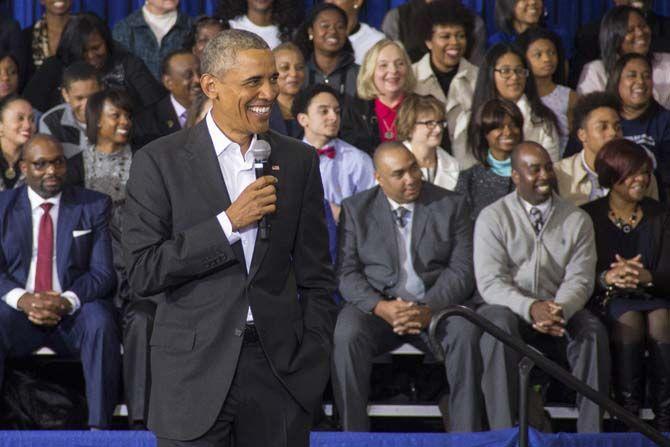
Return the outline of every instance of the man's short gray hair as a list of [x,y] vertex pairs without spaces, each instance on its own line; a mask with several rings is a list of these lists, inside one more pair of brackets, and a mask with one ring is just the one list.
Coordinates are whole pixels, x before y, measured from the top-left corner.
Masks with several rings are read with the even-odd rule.
[[209,73],[215,75],[221,75],[235,65],[238,52],[255,49],[261,50],[266,49],[270,49],[267,43],[259,36],[251,32],[244,30],[232,29],[221,32],[208,43],[204,49],[201,59],[201,67],[203,73]]

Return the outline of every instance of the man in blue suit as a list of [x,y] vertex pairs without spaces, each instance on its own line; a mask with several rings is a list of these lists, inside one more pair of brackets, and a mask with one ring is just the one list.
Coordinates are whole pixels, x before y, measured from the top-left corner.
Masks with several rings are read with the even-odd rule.
[[103,194],[79,188],[63,186],[66,172],[66,162],[61,144],[51,136],[38,134],[25,144],[20,165],[27,186],[0,193],[0,385],[3,378],[5,358],[27,355],[41,346],[48,346],[60,353],[78,354],[82,361],[89,412],[89,427],[104,428],[110,425],[117,396],[120,373],[120,342],[111,304],[107,299],[114,290],[115,282],[108,222],[111,200]]

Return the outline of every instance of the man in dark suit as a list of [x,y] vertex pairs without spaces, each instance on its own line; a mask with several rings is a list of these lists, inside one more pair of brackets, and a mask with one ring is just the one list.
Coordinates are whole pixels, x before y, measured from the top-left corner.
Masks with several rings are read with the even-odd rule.
[[0,384],[2,380],[4,362],[7,357],[28,355],[40,346],[48,346],[59,352],[78,353],[82,361],[91,427],[104,428],[110,425],[117,396],[120,373],[120,346],[118,330],[113,317],[113,308],[108,300],[114,289],[115,281],[108,224],[111,202],[106,195],[75,187],[63,187],[66,170],[66,162],[61,145],[51,136],[39,134],[26,143],[20,167],[28,185],[0,193],[0,338]]
[[201,93],[200,82],[200,70],[198,58],[189,50],[179,49],[169,53],[161,63],[161,79],[163,85],[169,94],[138,115],[134,124],[135,135],[134,140],[134,147],[139,148],[162,136],[171,134],[185,127],[188,111],[197,95]]
[[[311,414],[320,403],[328,377],[335,307],[332,297],[334,282],[329,253],[317,152],[299,141],[268,131],[268,117],[278,94],[276,65],[266,42],[249,31],[227,30],[210,41],[203,54],[201,86],[214,105],[204,120],[194,127],[157,140],[136,153],[128,183],[123,245],[132,290],[142,296],[164,292],[166,301],[158,303],[151,343],[152,382],[148,426],[158,437],[158,446],[308,446]],[[273,148],[267,165],[271,175],[255,178],[253,151],[261,139]],[[257,222],[265,215],[272,233],[264,239]]]
[[[469,213],[461,196],[421,180],[421,171],[412,153],[401,143],[384,143],[376,150],[374,159],[378,186],[343,200],[340,221],[338,268],[339,290],[347,303],[338,316],[334,337],[334,365],[333,378],[335,398],[346,431],[369,431],[369,422],[366,411],[372,359],[409,341],[426,351],[426,330],[432,315],[448,305],[465,303],[473,293],[472,229]],[[482,430],[479,384],[481,376],[479,345],[480,332],[475,326],[461,318],[450,318],[442,329],[442,341],[447,357],[445,364],[451,391],[449,399],[451,431],[475,431]]]

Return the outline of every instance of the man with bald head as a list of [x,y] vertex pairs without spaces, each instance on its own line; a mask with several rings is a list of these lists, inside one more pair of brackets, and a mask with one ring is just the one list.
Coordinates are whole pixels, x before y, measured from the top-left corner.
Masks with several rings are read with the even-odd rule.
[[44,345],[68,355],[75,353],[81,358],[85,381],[90,427],[108,428],[111,424],[118,391],[120,371],[120,340],[110,300],[116,281],[112,260],[111,241],[108,226],[111,201],[106,195],[81,188],[64,186],[66,162],[61,144],[52,136],[37,133],[24,145],[20,167],[26,181],[25,186],[0,193],[0,322],[0,385],[2,381],[5,360],[11,356],[26,356]]
[[[596,257],[593,225],[589,217],[583,210],[560,198],[555,192],[555,175],[550,157],[542,146],[531,142],[521,142],[512,153],[512,178],[517,190],[484,209],[476,220],[474,236],[474,261],[478,292],[486,303],[478,309],[479,313],[512,335],[523,338],[530,344],[553,348],[565,353],[574,375],[596,389],[609,393],[609,356],[607,331],[597,317],[584,307],[594,288]],[[492,336],[485,333],[480,341],[484,368],[482,383],[490,429],[500,429],[514,426],[517,418],[518,374],[519,356]],[[597,432],[602,430],[602,413],[596,404],[578,395],[579,416],[576,429],[581,432]]]
[[[366,410],[370,386],[372,358],[410,342],[423,350],[428,350],[426,330],[432,315],[449,305],[465,303],[471,296],[474,286],[472,263],[472,230],[468,211],[462,196],[423,181],[421,171],[414,156],[401,142],[387,142],[378,147],[374,155],[375,173],[379,185],[342,201],[337,272],[340,293],[347,302],[338,317],[335,331],[333,379],[335,400],[342,417],[343,429],[349,431],[369,431],[369,421]],[[451,431],[477,431],[483,429],[481,417],[479,331],[475,326],[460,318],[451,318],[440,330],[446,357],[445,367],[451,391],[449,399]]]
[[[136,153],[128,182],[123,244],[131,289],[140,297],[164,292],[165,300],[158,304],[151,341],[152,388],[150,395],[148,426],[158,437],[158,446],[308,446],[312,414],[319,405],[328,380],[335,308],[333,298],[334,280],[328,246],[318,154],[310,146],[269,130],[270,111],[278,94],[276,64],[267,43],[257,35],[243,30],[225,30],[210,41],[203,52],[200,85],[213,104],[205,119],[197,125],[156,140]],[[266,142],[271,148],[265,175],[255,178],[255,154]],[[259,230],[259,222],[264,216],[269,226],[269,235]]]

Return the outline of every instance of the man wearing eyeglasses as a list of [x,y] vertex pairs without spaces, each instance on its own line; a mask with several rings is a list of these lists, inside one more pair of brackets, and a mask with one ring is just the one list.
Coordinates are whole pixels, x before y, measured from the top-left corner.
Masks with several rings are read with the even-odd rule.
[[337,137],[340,129],[341,116],[340,111],[340,105],[337,92],[329,86],[322,84],[317,84],[307,88],[299,93],[293,101],[292,112],[301,126],[304,130],[304,142],[314,147],[319,155],[319,166],[324,189],[324,196],[330,206],[335,220],[339,220],[341,201],[345,198],[374,186],[374,170],[371,158],[367,154]]
[[[347,303],[338,315],[334,336],[333,369],[332,377],[335,399],[345,431],[370,431],[369,419],[366,411],[370,388],[370,377],[373,358],[408,342],[429,353],[427,330],[432,315],[449,305],[464,304],[470,297],[475,286],[472,255],[472,225],[463,196],[423,181],[421,171],[413,154],[401,142],[386,142],[377,148],[374,158],[378,186],[343,200],[340,218],[340,235],[337,268],[339,290]],[[481,370],[479,345],[480,333],[475,326],[461,318],[450,318],[437,332],[446,353],[445,370],[450,387],[449,406],[454,411],[449,414],[450,431],[468,432],[482,430],[483,400],[480,391]]]
[[113,318],[113,307],[108,299],[114,291],[116,279],[112,261],[111,241],[108,226],[111,201],[106,195],[76,187],[65,187],[66,162],[61,144],[50,135],[36,134],[24,147],[20,167],[28,185],[0,193],[0,341],[0,385],[3,378],[4,361],[10,356],[27,356],[43,345],[68,354],[77,353],[81,359],[85,378],[90,427],[108,428],[111,423],[118,390],[120,371],[120,344],[118,330]]

